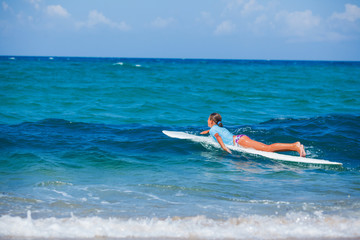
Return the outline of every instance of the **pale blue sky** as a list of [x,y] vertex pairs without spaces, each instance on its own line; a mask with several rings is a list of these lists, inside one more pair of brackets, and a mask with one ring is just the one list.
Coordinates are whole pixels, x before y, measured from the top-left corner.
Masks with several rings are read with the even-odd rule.
[[63,56],[107,57],[203,58],[232,59],[352,60],[360,61],[360,0],[304,0],[300,1],[290,0],[181,0],[65,0],[0,0],[0,55]]

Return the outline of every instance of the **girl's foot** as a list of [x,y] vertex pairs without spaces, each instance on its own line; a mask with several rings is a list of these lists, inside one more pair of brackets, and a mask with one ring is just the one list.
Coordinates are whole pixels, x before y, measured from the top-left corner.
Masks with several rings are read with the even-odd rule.
[[298,154],[299,152],[300,157],[305,157],[306,155],[306,151],[305,153],[304,147],[300,142],[296,142],[295,144],[297,149]]
[[302,157],[306,157],[306,153],[303,145],[301,143],[301,152],[300,156]]

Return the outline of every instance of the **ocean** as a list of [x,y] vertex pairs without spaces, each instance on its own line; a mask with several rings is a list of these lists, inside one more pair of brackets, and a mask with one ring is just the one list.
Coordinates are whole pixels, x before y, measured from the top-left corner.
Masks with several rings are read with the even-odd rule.
[[[0,56],[0,239],[233,239],[357,239],[360,235],[360,62],[231,60],[40,57]],[[235,134],[245,134],[258,141],[266,143],[300,141],[305,147],[308,157],[340,162],[342,166],[331,166],[283,162],[244,153],[228,154],[220,149],[206,144],[166,137],[161,130],[181,131],[198,135],[202,131],[207,130],[207,118],[213,112],[221,113],[225,127]]]

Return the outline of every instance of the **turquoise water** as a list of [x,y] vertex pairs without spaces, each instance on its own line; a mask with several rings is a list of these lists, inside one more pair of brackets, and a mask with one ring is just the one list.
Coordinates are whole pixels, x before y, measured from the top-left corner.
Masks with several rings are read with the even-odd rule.
[[[242,239],[331,238],[360,237],[360,90],[360,62],[258,61],[230,60],[80,58],[10,57],[2,56],[0,63],[0,238],[94,238],[98,237],[119,238],[231,238]],[[305,145],[308,156],[343,163],[343,167],[335,167],[281,162],[247,154],[229,155],[218,149],[205,144],[170,138],[162,134],[162,130],[184,131],[195,134],[207,129],[207,118],[211,112],[219,112],[223,118],[223,124],[235,134],[245,134],[256,140],[267,143],[300,141]]]

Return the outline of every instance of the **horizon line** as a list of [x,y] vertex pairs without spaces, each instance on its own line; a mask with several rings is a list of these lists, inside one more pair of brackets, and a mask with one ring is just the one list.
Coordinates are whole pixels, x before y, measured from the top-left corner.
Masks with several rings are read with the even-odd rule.
[[0,57],[10,57],[8,58],[15,57],[30,57],[51,58],[106,58],[111,59],[109,58],[120,59],[162,59],[167,60],[165,59],[174,60],[212,60],[233,61],[293,61],[314,62],[360,62],[360,60],[321,60],[291,59],[272,59],[242,58],[244,59],[236,58],[211,58],[191,57],[187,58],[181,57],[126,57],[104,56],[67,56],[45,55],[1,55],[0,53]]

